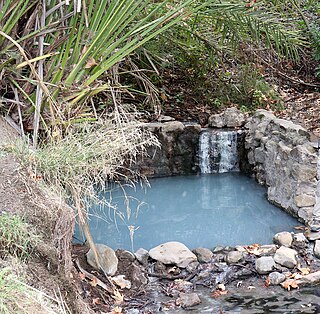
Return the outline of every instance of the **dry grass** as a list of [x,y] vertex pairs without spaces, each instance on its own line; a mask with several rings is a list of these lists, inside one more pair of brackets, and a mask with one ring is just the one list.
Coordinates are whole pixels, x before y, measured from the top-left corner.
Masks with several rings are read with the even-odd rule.
[[24,313],[31,314],[60,314],[71,313],[62,300],[59,294],[54,298],[24,283],[22,279],[15,275],[10,268],[2,268],[0,271],[0,314]]

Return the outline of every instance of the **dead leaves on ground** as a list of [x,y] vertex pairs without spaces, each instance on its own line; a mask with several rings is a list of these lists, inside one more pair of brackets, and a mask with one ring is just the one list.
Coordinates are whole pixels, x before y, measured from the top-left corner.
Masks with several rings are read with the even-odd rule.
[[281,286],[287,290],[289,291],[292,289],[290,288],[299,289],[299,287],[295,279],[287,279],[287,280],[281,283]]
[[281,285],[283,288],[289,291],[293,288],[294,289],[299,289],[299,284],[298,286],[297,280],[301,279],[304,276],[310,274],[310,268],[306,267],[305,268],[301,267],[297,267],[297,268],[299,272],[293,273],[288,274],[288,279],[285,280]]

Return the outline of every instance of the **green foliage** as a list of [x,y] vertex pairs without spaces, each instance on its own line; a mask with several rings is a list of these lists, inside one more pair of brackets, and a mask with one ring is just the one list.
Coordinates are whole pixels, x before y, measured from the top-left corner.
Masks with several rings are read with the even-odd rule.
[[0,83],[0,87],[6,96],[5,102],[16,104],[31,104],[31,108],[27,107],[24,111],[19,107],[20,125],[22,126],[22,115],[33,115],[32,128],[34,132],[34,144],[36,146],[40,121],[48,134],[52,129],[54,133],[60,132],[75,121],[89,121],[97,118],[97,112],[95,106],[91,101],[98,94],[104,94],[105,98],[112,99],[110,91],[114,89],[118,91],[126,89],[120,86],[117,77],[117,68],[128,56],[145,43],[170,27],[185,17],[187,13],[184,9],[192,0],[168,7],[165,2],[150,4],[149,0],[112,0],[92,1],[79,10],[76,6],[66,6],[63,2],[59,4],[55,1],[44,2],[44,7],[39,3],[30,0],[25,2],[16,0],[0,1],[0,7],[3,18],[0,23],[0,58],[5,62],[3,67],[5,80]]
[[19,216],[2,213],[0,216],[0,257],[4,258],[9,255],[12,255],[18,257],[23,260],[27,259],[35,247],[39,239],[39,238],[28,224]]

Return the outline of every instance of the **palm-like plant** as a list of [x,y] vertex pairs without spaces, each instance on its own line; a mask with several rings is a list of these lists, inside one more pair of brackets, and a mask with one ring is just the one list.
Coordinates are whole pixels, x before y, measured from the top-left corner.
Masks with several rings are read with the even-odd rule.
[[[86,7],[79,8],[68,5],[64,2],[56,3],[56,1],[26,1],[10,0],[1,2],[0,6],[2,14],[0,40],[0,56],[8,66],[2,66],[7,78],[13,86],[13,90],[22,95],[15,102],[31,103],[35,113],[33,126],[34,134],[34,146],[37,142],[39,123],[42,114],[43,121],[48,121],[52,127],[65,123],[68,118],[76,116],[75,112],[80,112],[79,107],[86,101],[95,95],[111,88],[109,70],[139,47],[185,17],[188,12],[184,9],[192,0],[187,1],[170,9],[163,3],[150,6],[148,0],[114,0],[90,1]],[[21,27],[28,28],[28,33],[24,32]],[[7,88],[9,82],[7,80],[3,88]]]

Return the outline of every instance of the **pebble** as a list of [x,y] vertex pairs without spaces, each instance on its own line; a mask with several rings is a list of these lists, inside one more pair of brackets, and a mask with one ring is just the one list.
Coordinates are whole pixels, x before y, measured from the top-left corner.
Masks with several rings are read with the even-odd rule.
[[180,292],[179,297],[176,301],[176,304],[184,308],[188,308],[199,304],[201,303],[201,301],[197,293],[181,293]]
[[270,285],[278,285],[282,282],[285,281],[286,277],[284,274],[277,272],[271,272],[268,276]]

